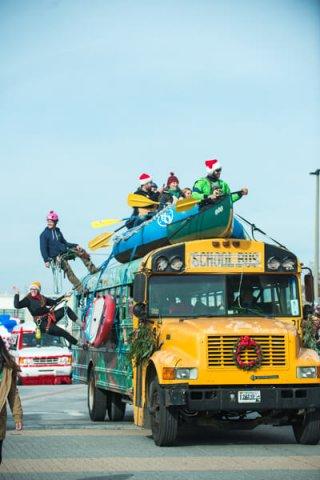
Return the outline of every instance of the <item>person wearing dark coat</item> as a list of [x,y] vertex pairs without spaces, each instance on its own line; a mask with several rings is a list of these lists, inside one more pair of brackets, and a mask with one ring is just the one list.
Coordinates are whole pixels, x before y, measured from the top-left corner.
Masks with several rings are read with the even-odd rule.
[[7,415],[7,402],[9,404],[15,424],[16,430],[21,431],[23,427],[23,413],[20,399],[17,387],[17,375],[20,370],[13,357],[9,353],[1,336],[0,337],[0,463],[2,463],[2,446],[6,435]]
[[56,310],[52,310],[54,306],[61,302],[64,296],[54,299],[44,296],[40,293],[41,289],[40,282],[34,282],[30,285],[29,294],[21,300],[19,300],[19,291],[14,287],[15,294],[14,297],[14,308],[18,309],[27,308],[33,317],[36,324],[40,329],[41,332],[51,335],[65,338],[70,344],[76,345],[79,341],[65,330],[56,325],[66,314],[74,322],[76,322],[78,318],[77,316],[70,307],[62,307]]
[[[156,212],[155,206],[152,203],[150,206],[140,207],[134,207],[131,217],[127,221],[125,225],[129,229],[137,226],[148,220],[154,216]],[[142,173],[139,177],[140,186],[134,193],[145,197],[153,202],[159,202],[159,192],[152,190],[153,183],[150,174]]]
[[75,243],[71,243],[66,241],[61,231],[57,226],[59,218],[56,212],[50,211],[47,217],[47,226],[40,236],[40,250],[46,267],[49,268],[52,262],[59,264],[76,290],[80,293],[84,293],[84,289],[80,281],[74,273],[69,264],[68,261],[76,257],[80,258],[90,273],[95,273],[98,271],[97,267],[93,264],[88,253],[79,245]]
[[170,172],[165,189],[163,191],[160,196],[160,209],[167,205],[174,203],[178,200],[184,198],[184,195],[182,191],[179,186],[179,181],[177,176],[172,172]]

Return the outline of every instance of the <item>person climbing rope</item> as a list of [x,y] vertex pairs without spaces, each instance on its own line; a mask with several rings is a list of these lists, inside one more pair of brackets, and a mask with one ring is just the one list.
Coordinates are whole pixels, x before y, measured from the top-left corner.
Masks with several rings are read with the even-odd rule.
[[52,309],[66,296],[64,295],[56,299],[49,298],[41,294],[41,286],[40,282],[36,281],[31,283],[28,294],[21,300],[19,300],[19,290],[15,287],[13,287],[14,295],[14,308],[18,309],[27,308],[33,317],[34,321],[39,329],[41,333],[46,333],[51,335],[65,338],[70,344],[76,345],[79,341],[65,330],[56,325],[66,314],[73,322],[76,322],[78,318],[77,316],[70,307],[61,307],[56,310]]
[[6,405],[8,401],[15,424],[16,431],[21,431],[23,427],[23,413],[20,399],[17,387],[17,375],[21,368],[16,363],[14,358],[10,355],[4,341],[0,335],[0,465],[2,462],[2,446],[6,435],[7,413],[7,409]]
[[[138,207],[134,207],[133,212],[131,216],[127,221],[125,225],[129,229],[139,225],[145,221],[151,218],[156,212],[154,205],[150,205],[142,208]],[[142,173],[139,177],[140,186],[134,193],[139,195],[144,196],[154,202],[158,202],[160,193],[152,190],[153,183],[152,178],[148,173]]]
[[61,231],[57,226],[59,219],[58,215],[55,211],[50,211],[47,216],[47,226],[41,234],[40,237],[40,250],[46,267],[49,268],[52,264],[60,266],[67,276],[68,280],[72,283],[75,289],[80,293],[84,293],[84,289],[80,281],[74,273],[67,260],[72,260],[76,257],[80,258],[90,273],[94,273],[98,272],[98,268],[91,261],[90,256],[80,245],[66,241]]
[[170,172],[170,174],[167,180],[167,183],[165,188],[160,196],[160,208],[162,208],[166,205],[174,203],[179,199],[184,197],[184,195],[182,191],[179,186],[179,181],[177,176],[172,172]]
[[[215,159],[205,160],[205,165],[207,173],[207,176],[201,178],[196,181],[193,187],[192,197],[198,200],[202,200],[204,204],[205,203],[210,203],[218,199],[222,196],[230,194],[231,192],[229,185],[224,181],[220,179],[222,167],[219,160]],[[232,202],[236,202],[238,200],[244,195],[248,195],[248,189],[245,187],[238,192],[231,195]]]

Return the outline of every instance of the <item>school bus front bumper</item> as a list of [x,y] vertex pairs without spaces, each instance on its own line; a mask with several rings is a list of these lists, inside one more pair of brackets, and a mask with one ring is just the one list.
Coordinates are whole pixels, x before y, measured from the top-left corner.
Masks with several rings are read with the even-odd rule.
[[275,410],[291,410],[316,408],[320,408],[320,384],[314,385],[310,384],[306,385],[281,385],[269,386],[261,385],[251,386],[241,385],[229,387],[221,386],[190,386],[186,384],[181,384],[177,385],[165,385],[161,387],[161,400],[165,406],[179,406],[196,411],[208,411],[212,412],[229,411],[243,411],[252,410],[256,411]]

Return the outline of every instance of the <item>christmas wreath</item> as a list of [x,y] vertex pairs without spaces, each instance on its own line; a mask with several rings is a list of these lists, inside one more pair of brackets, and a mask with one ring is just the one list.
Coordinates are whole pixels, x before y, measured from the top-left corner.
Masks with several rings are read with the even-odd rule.
[[[263,357],[261,349],[257,342],[249,336],[241,336],[234,348],[233,352],[234,360],[238,368],[245,370],[253,370],[261,367]],[[255,359],[248,361],[243,361],[241,358],[241,353],[246,349],[253,349],[256,355]]]
[[155,331],[146,324],[141,322],[139,325],[138,329],[133,331],[130,335],[128,341],[130,349],[129,350],[129,358],[136,366],[140,364],[149,359],[152,354],[159,348],[158,339],[156,336]]

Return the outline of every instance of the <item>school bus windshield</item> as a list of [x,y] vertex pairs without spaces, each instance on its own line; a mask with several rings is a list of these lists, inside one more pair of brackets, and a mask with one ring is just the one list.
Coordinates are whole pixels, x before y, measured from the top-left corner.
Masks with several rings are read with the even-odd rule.
[[148,309],[150,317],[168,316],[173,317],[216,317],[225,316],[264,317],[268,316],[277,317],[281,316],[288,317],[300,315],[300,308],[297,281],[294,275],[290,274],[277,275],[273,274],[228,275],[196,275],[165,276],[154,276],[150,278],[149,287]]

